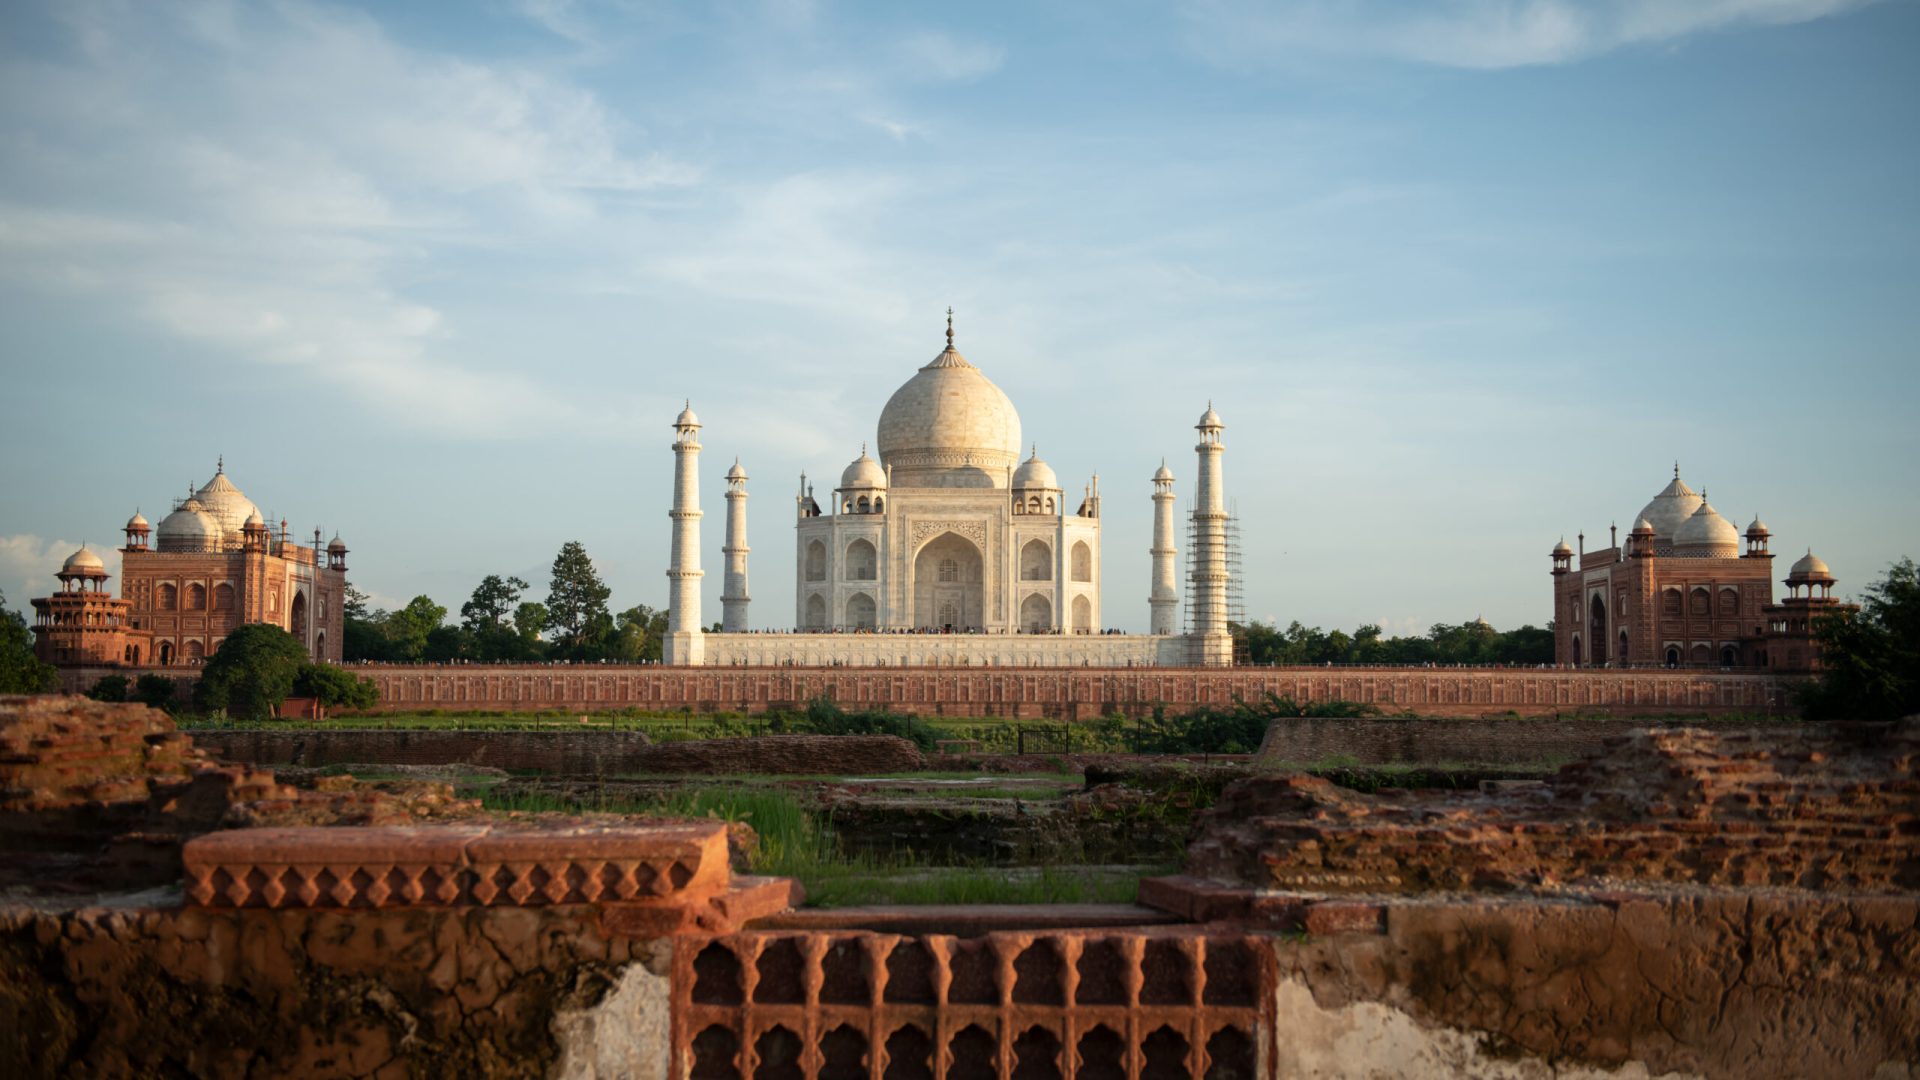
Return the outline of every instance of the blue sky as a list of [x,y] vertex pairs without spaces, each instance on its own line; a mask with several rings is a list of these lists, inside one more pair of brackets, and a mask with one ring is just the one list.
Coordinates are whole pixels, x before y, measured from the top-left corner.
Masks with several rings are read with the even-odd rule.
[[976,4],[478,2],[440,5],[63,2],[0,11],[0,452],[0,591],[19,609],[80,540],[110,549],[136,505],[155,520],[224,453],[233,479],[271,515],[347,538],[354,583],[389,605],[423,591],[454,610],[487,572],[543,581],[562,541],[585,542],[623,606],[665,603],[670,419],[688,397],[704,419],[707,607],[718,618],[721,473],[737,454],[750,471],[754,623],[791,625],[793,494],[802,468],[829,484],[872,432],[885,398],[940,348],[944,308],[956,307],[959,348],[1015,399],[1026,433],[1073,490],[1098,470],[1105,498],[1105,622],[1145,628],[1150,475],[1164,455],[1190,494],[1194,420],[1212,398],[1227,421],[1227,485],[1242,518],[1250,616],[1403,632],[1482,615],[1502,628],[1549,618],[1548,550],[1563,533],[1600,547],[1667,479],[1673,462],[1739,525],[1761,513],[1788,555],[1812,545],[1853,591],[1920,546],[1913,408],[1920,385],[1920,5],[1896,0],[1502,0]]

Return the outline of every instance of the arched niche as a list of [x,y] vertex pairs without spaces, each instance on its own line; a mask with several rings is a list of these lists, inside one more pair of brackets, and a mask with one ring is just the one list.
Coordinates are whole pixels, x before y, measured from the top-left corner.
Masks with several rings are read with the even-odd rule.
[[916,627],[962,631],[984,626],[983,554],[976,544],[955,532],[943,532],[926,542],[914,556],[912,624]]

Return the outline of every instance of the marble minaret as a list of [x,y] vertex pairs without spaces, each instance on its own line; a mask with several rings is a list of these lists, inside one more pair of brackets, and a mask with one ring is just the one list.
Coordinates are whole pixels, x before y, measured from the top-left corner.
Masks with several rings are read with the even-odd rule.
[[1174,475],[1164,462],[1152,478],[1154,511],[1151,554],[1152,574],[1150,597],[1150,634],[1171,635],[1179,632],[1178,617],[1177,548],[1174,533],[1175,512]]
[[670,566],[667,572],[671,586],[668,631],[663,650],[664,663],[693,666],[704,661],[704,642],[701,618],[700,520],[702,516],[698,503],[698,432],[701,426],[689,403],[673,424],[676,433],[673,449],[676,458],[674,502],[670,515],[673,525]]
[[726,537],[722,550],[725,564],[725,573],[721,598],[723,610],[722,631],[732,633],[745,632],[748,628],[749,593],[748,588],[748,547],[746,526],[747,474],[737,459],[726,475],[727,489],[725,497],[727,502]]

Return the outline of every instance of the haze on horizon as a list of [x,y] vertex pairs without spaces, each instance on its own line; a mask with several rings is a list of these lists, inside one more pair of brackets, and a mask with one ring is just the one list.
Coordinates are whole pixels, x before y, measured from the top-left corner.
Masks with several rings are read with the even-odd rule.
[[346,537],[353,583],[390,608],[421,592],[456,612],[483,574],[521,575],[541,597],[556,549],[582,540],[623,607],[665,604],[672,419],[687,398],[702,418],[706,612],[718,618],[723,472],[737,455],[749,472],[754,625],[793,625],[793,498],[802,469],[826,491],[861,448],[891,392],[938,352],[950,304],[961,351],[1005,390],[1069,493],[1101,474],[1106,622],[1145,629],[1151,473],[1164,457],[1192,496],[1194,421],[1211,398],[1225,417],[1227,491],[1240,516],[1248,616],[1348,629],[1373,621],[1398,634],[1483,616],[1502,629],[1551,617],[1547,550],[1563,535],[1600,548],[1669,478],[1673,462],[1736,525],[1762,516],[1785,565],[1811,545],[1853,595],[1919,546],[1920,376],[1920,5],[1899,0],[1500,0],[988,4],[956,6],[528,0],[433,5],[46,2],[0,10],[0,408],[0,590],[15,610],[53,588],[52,570],[82,540],[109,557],[136,506],[155,522],[225,454],[228,474],[272,518]]

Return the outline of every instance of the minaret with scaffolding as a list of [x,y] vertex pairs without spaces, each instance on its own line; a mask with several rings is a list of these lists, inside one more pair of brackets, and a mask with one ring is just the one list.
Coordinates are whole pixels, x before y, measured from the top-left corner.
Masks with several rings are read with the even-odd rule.
[[1196,452],[1198,459],[1195,505],[1191,517],[1189,592],[1193,622],[1188,631],[1193,643],[1192,662],[1199,666],[1229,666],[1233,660],[1233,646],[1230,630],[1229,582],[1231,566],[1229,536],[1230,516],[1226,510],[1222,477],[1223,423],[1211,403],[1196,426],[1199,436]]

